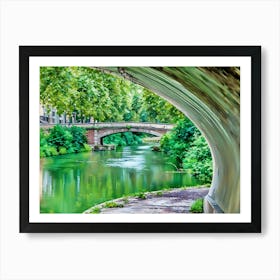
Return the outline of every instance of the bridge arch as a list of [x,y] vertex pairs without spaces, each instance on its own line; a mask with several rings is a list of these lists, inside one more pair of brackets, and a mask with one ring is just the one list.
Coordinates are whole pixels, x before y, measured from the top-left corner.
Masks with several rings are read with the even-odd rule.
[[151,90],[168,101],[188,116],[199,129],[205,137],[211,150],[213,161],[213,178],[209,193],[205,199],[204,204],[206,212],[215,212],[236,213],[240,213],[240,149],[239,145],[240,133],[239,127],[240,123],[240,91],[239,68],[229,67],[224,68],[174,67],[127,67],[117,68],[104,67],[99,69],[122,76],[131,81]]
[[141,129],[133,128],[130,129],[126,128],[122,128],[118,129],[114,129],[109,131],[105,131],[105,132],[99,134],[97,142],[98,141],[102,146],[104,137],[115,134],[119,133],[128,132],[134,132],[145,133],[156,136],[161,137],[161,136],[166,133],[161,133],[156,131],[145,129],[139,128]]
[[102,145],[102,139],[107,136],[110,135],[123,132],[140,132],[150,134],[156,136],[161,136],[171,130],[175,126],[172,124],[146,123],[142,122],[114,122],[112,123],[98,123],[86,125],[87,127],[87,136],[88,144],[98,145]]

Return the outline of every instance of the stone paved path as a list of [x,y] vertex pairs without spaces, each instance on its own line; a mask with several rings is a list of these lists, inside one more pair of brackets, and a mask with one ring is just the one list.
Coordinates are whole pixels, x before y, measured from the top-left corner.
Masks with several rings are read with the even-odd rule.
[[122,206],[124,207],[108,208],[103,208],[107,203],[103,203],[91,208],[84,212],[87,214],[91,212],[91,210],[97,207],[100,208],[100,213],[103,214],[155,214],[164,213],[162,214],[171,213],[188,213],[191,205],[196,199],[205,197],[210,189],[206,187],[179,189],[173,189],[171,190],[154,192],[146,194],[146,199],[143,199],[135,197],[131,197],[124,199],[123,198],[117,199],[110,201]]

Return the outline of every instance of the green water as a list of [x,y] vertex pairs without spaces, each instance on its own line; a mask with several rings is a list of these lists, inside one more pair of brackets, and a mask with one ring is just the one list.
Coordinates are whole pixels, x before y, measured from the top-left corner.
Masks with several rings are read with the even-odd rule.
[[41,164],[40,209],[41,213],[80,213],[92,206],[102,202],[138,192],[159,190],[168,187],[174,187],[198,185],[199,182],[186,173],[173,173],[175,168],[170,163],[170,159],[162,153],[151,151],[151,147],[146,145],[131,147],[125,147],[116,151],[96,152],[73,154],[42,159]]

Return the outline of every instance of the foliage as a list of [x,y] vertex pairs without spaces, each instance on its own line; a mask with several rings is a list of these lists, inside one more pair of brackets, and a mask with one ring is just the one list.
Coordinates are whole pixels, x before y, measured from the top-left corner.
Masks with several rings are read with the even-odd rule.
[[67,149],[68,149],[72,146],[73,136],[69,130],[59,125],[55,125],[50,131],[47,140],[50,145],[56,147],[64,147]]
[[115,134],[114,134],[107,136],[103,138],[103,144],[113,144],[119,146],[124,146],[126,145],[126,141],[125,140],[122,136],[122,133],[117,133]]
[[174,122],[184,117],[182,113],[169,103],[153,93],[139,85],[135,84],[120,77],[115,76],[87,67],[40,67],[40,102],[49,112],[52,107],[56,109],[59,115],[64,114],[70,118],[74,118],[76,121],[85,122],[93,119],[99,122],[112,121],[139,121],[162,122]]
[[163,192],[161,191],[157,191],[156,194],[156,196],[162,196],[163,194]]
[[40,157],[45,157],[52,156],[61,155],[80,152],[91,151],[91,147],[86,143],[87,139],[85,135],[85,129],[78,127],[70,127],[70,128],[59,126],[61,125],[57,125],[49,130],[49,133],[44,132],[42,128],[40,131]]
[[212,178],[212,162],[210,150],[207,143],[205,139],[202,135],[198,135],[195,139],[191,144],[189,149],[187,151],[184,156],[183,163],[183,168],[186,169],[191,169],[193,175],[197,177],[202,181],[206,182],[210,182]]
[[142,193],[137,193],[135,196],[140,199],[146,199],[147,197],[145,193],[141,192]]
[[99,214],[101,211],[102,210],[98,207],[94,207],[91,211],[90,213],[93,214]]
[[123,133],[118,133],[110,135],[106,137],[104,137],[103,142],[105,144],[113,144],[119,146],[130,146],[140,144],[142,143],[142,138],[146,136],[146,134],[140,133],[125,132]]
[[104,206],[104,208],[120,208],[124,207],[124,205],[119,203],[113,202],[115,201],[109,201],[111,202],[106,202]]
[[41,148],[43,149],[40,149],[40,155],[41,157],[48,156],[54,156],[58,155],[58,153],[55,147],[47,145]]
[[179,121],[172,131],[166,134],[162,137],[160,142],[161,148],[164,152],[169,154],[171,158],[172,159],[181,167],[182,167],[182,163],[184,156],[185,153],[189,147],[191,142],[192,142],[194,135],[194,133],[199,131],[196,128],[189,119],[185,118],[185,119]]
[[85,135],[85,130],[83,128],[75,126],[71,126],[73,127],[70,127],[70,132],[73,137],[73,138],[71,143],[73,148],[75,152],[78,152],[84,149],[84,144],[87,143],[87,139]]
[[142,101],[144,105],[141,109],[141,115],[142,121],[151,120],[155,122],[164,123],[169,123],[167,122],[173,123],[181,119],[184,119],[184,115],[172,105],[168,102],[146,89],[143,89]]
[[177,166],[180,168],[189,169],[193,175],[203,182],[203,183],[207,183],[211,182],[212,176],[212,162],[211,153],[207,143],[205,139],[201,134],[199,130],[195,127],[189,119],[185,118],[184,120],[180,120],[171,132],[168,133],[163,136],[160,143],[162,151],[168,154],[173,162],[172,165],[174,164],[178,170]]
[[59,154],[62,155],[67,154],[67,149],[64,147],[59,147],[58,150]]
[[195,200],[193,204],[191,205],[190,212],[193,213],[203,213],[203,199],[201,198],[196,200]]
[[85,143],[84,142],[83,147],[81,150],[85,152],[92,151],[92,147],[89,145]]
[[40,133],[40,157],[50,156],[54,156],[58,155],[57,149],[51,145],[50,144],[48,141],[48,136],[41,128]]

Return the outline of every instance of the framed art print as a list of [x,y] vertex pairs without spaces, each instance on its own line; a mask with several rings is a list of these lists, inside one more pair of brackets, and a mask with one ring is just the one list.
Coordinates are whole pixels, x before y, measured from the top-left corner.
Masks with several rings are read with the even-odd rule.
[[257,46],[19,46],[20,103],[20,232],[261,232],[261,47]]

